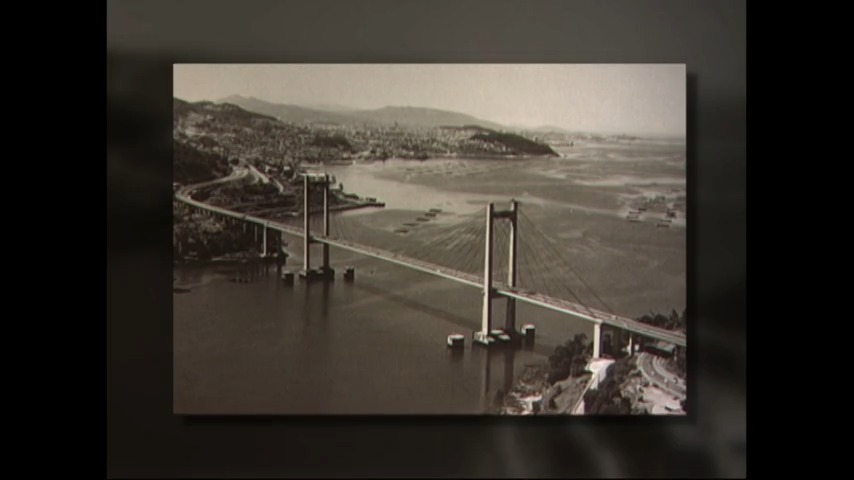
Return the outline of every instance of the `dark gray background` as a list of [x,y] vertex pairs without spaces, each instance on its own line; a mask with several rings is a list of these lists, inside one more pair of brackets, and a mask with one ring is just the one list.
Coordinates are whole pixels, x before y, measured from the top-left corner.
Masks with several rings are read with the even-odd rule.
[[[107,472],[109,477],[318,476],[744,476],[746,472],[746,265],[746,9],[744,1],[311,1],[122,1],[107,1],[107,188],[108,192],[107,341]],[[689,310],[694,319],[690,332],[689,419],[633,418],[309,418],[184,418],[171,415],[171,220],[172,64],[184,62],[277,63],[281,62],[520,63],[686,63],[688,72]]]

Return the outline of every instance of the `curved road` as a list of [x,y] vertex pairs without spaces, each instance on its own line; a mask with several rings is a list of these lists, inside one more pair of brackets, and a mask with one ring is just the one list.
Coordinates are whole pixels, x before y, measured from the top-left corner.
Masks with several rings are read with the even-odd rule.
[[637,365],[642,375],[651,383],[661,390],[681,399],[686,398],[686,389],[683,381],[677,375],[666,368],[664,364],[664,359],[655,355],[645,352],[638,353]]

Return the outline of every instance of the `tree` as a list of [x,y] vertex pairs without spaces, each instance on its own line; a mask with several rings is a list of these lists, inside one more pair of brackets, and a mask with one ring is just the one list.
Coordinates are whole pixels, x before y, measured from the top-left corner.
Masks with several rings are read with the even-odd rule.
[[285,164],[290,167],[290,179],[295,179],[298,175],[299,169],[302,163],[302,159],[288,155],[285,158]]

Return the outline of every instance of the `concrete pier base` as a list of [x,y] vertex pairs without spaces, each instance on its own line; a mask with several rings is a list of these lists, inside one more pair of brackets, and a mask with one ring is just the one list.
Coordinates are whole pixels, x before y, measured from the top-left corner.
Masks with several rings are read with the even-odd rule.
[[536,327],[532,324],[525,324],[522,328],[522,336],[526,342],[533,343],[535,339]]
[[344,277],[345,281],[352,282],[355,280],[355,268],[351,266],[348,266],[345,270]]
[[325,269],[321,267],[321,268],[312,269],[308,270],[300,270],[299,275],[299,279],[309,282],[321,281],[330,282],[334,281],[334,269],[328,268]]
[[449,348],[459,349],[464,348],[465,344],[465,339],[464,335],[458,334],[450,334],[447,339],[447,344]]
[[507,333],[503,330],[499,329],[494,329],[489,332],[490,337],[494,339],[496,343],[501,344],[508,344],[512,342],[512,337]]
[[477,345],[484,346],[488,347],[495,344],[496,340],[486,332],[477,331],[473,333],[472,339],[473,345]]

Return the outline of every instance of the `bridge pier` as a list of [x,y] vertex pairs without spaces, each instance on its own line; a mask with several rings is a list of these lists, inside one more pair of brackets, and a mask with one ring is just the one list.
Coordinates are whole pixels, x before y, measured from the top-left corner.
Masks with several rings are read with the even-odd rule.
[[482,293],[482,315],[481,330],[474,333],[472,342],[487,346],[495,341],[489,334],[491,329],[492,317],[492,300],[493,296],[492,277],[492,251],[493,229],[493,221],[494,203],[488,203],[486,211],[485,253],[484,266],[484,281]]
[[[310,212],[311,180],[310,175],[304,174],[304,197],[303,226],[304,230],[303,241],[303,269],[299,274],[301,278],[307,281],[317,280],[330,281],[334,281],[334,271],[329,264],[329,246],[323,243],[322,262],[321,267],[316,269],[311,269],[311,254],[310,249],[312,243],[319,243],[311,236],[310,221]],[[329,236],[329,199],[328,195],[329,183],[329,178],[328,174],[324,174],[322,182],[323,190],[323,236]]]
[[595,359],[601,358],[600,354],[601,348],[601,322],[596,322],[598,323],[594,323],[593,348],[593,353],[592,357]]
[[265,223],[262,227],[262,257],[267,257],[267,226]]
[[[504,219],[510,220],[510,240],[508,250],[508,271],[507,284],[511,287],[516,287],[517,230],[517,221],[518,203],[515,199],[511,201],[510,210],[496,212],[494,204],[489,202],[486,211],[486,221],[484,275],[481,330],[473,333],[473,342],[488,346],[496,341],[495,335],[491,335],[493,310],[492,301],[496,295],[492,280],[493,263],[494,219]],[[505,324],[502,332],[514,340],[519,340],[519,334],[516,328],[516,299],[507,297],[506,301]],[[506,342],[506,337],[499,334],[498,338],[503,338]]]
[[[323,235],[327,238],[330,234],[329,202],[329,176],[327,173],[324,177],[323,190]],[[325,243],[322,246],[322,269],[326,272],[331,272],[334,277],[334,271],[330,266],[329,245]]]
[[[330,178],[328,174],[324,174],[322,184],[323,210],[322,214],[323,236],[328,238],[331,234],[330,227],[330,216],[329,193]],[[324,279],[328,281],[334,281],[335,271],[330,264],[330,246],[324,242],[322,245],[322,264],[320,268]]]
[[[510,234],[508,250],[508,286],[512,287],[516,287],[516,268],[517,246],[517,201],[512,199],[510,209]],[[506,297],[505,331],[511,335],[516,333],[516,298]]]
[[310,257],[310,247],[311,243],[310,226],[310,183],[309,178],[306,174],[304,177],[304,196],[303,227],[304,231],[303,254],[303,270],[307,275],[311,268]]

